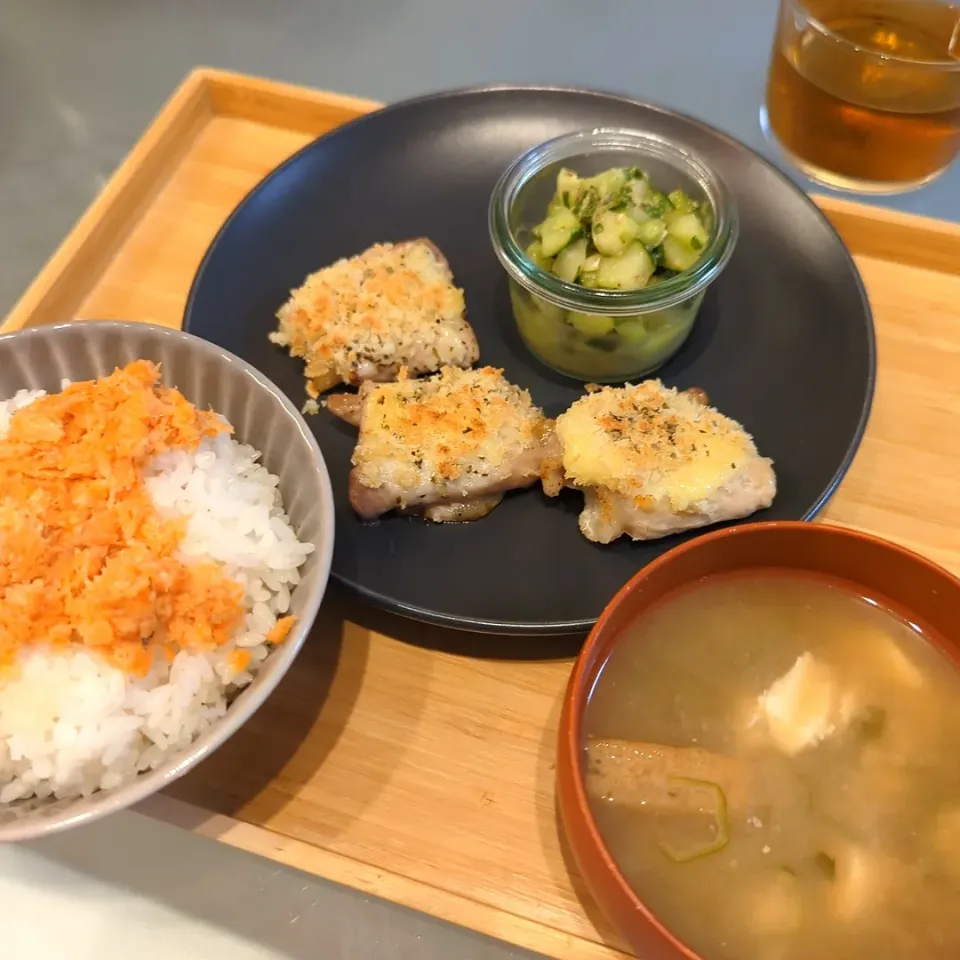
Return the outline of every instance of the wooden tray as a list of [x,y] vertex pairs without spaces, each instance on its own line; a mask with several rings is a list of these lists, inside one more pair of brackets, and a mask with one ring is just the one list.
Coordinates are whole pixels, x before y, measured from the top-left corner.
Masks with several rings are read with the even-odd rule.
[[[558,958],[611,958],[624,950],[585,896],[558,834],[553,797],[554,739],[569,661],[523,662],[523,641],[490,638],[490,659],[472,659],[457,654],[464,637],[369,611],[333,589],[304,653],[279,691],[232,742],[169,792],[146,805],[147,812],[200,833]],[[148,320],[178,327],[194,270],[223,219],[264,174],[317,135],[375,108],[377,104],[211,70],[197,70],[188,77],[8,317],[3,330],[79,317]],[[881,362],[870,428],[851,471],[824,515],[834,522],[860,527],[905,544],[960,573],[960,486],[960,227],[831,199],[818,199],[856,256],[875,312]]]

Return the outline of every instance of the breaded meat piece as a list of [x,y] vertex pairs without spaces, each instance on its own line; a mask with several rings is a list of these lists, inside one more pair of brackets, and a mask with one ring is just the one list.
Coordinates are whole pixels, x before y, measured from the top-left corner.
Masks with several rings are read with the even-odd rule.
[[377,244],[360,254],[335,263],[310,275],[278,311],[279,329],[270,335],[270,341],[287,348],[292,356],[304,358],[308,395],[313,399],[340,383],[357,384],[370,380],[383,381],[394,380],[402,366],[414,375],[437,371],[443,365],[469,367],[480,358],[475,333],[465,318],[464,292],[454,285],[452,273],[442,253],[427,239]]
[[753,441],[741,425],[709,406],[706,395],[700,390],[681,391],[665,387],[659,380],[649,380],[637,385],[602,388],[579,399],[556,420],[551,450],[543,469],[544,491],[554,497],[564,485],[584,491],[585,505],[578,522],[583,535],[594,542],[609,543],[625,534],[636,540],[648,540],[722,521],[742,518],[771,505],[776,493],[776,480],[771,461],[760,456]]
[[506,490],[532,486],[540,477],[547,423],[541,410],[532,403],[529,393],[505,380],[501,370],[489,367],[467,370],[446,366],[436,375],[421,379],[402,378],[390,384],[365,383],[357,394],[336,394],[327,399],[327,408],[341,418],[359,425],[359,437],[352,459],[349,487],[350,504],[361,517],[370,519],[394,509],[425,514],[428,519],[439,522],[479,519],[497,506]]

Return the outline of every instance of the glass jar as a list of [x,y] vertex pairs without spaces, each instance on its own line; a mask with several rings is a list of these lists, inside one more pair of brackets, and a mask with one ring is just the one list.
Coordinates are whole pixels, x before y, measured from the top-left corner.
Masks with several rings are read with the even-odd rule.
[[[599,129],[562,136],[534,148],[516,160],[504,173],[492,193],[489,210],[489,229],[495,252],[507,273],[514,317],[522,339],[534,355],[557,372],[579,380],[598,382],[621,382],[649,375],[675,355],[690,335],[707,287],[720,274],[733,252],[739,230],[735,203],[717,171],[682,144],[652,134],[622,130]],[[591,176],[609,168],[635,166],[647,173],[653,186],[664,193],[678,188],[699,203],[710,235],[699,260],[690,268],[644,288],[631,290],[602,290],[565,282],[533,261],[526,253],[534,226],[543,220],[561,168],[571,169],[580,176]]]

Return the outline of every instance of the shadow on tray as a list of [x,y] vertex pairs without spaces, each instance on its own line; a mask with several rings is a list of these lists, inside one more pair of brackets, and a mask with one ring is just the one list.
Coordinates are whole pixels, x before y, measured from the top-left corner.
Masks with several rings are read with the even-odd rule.
[[311,780],[341,736],[359,692],[367,658],[367,638],[347,621],[341,592],[331,583],[317,619],[297,659],[273,693],[248,722],[214,754],[166,791],[169,795],[207,810],[263,824],[281,811],[300,785]]
[[352,597],[347,600],[350,620],[367,629],[415,646],[456,655],[495,660],[526,660],[571,659],[577,656],[585,638],[583,634],[552,636],[498,635],[445,628],[403,617],[372,607]]
[[[419,712],[424,691],[415,683],[385,702],[367,673],[395,669],[401,662],[387,647],[378,647],[377,665],[370,666],[370,633],[379,633],[411,646],[458,655],[490,659],[543,661],[545,644],[551,657],[565,659],[577,656],[583,636],[540,637],[496,636],[450,630],[413,621],[369,607],[332,582],[316,622],[293,667],[255,715],[221,748],[165,792],[200,809],[298,834],[305,825],[294,806],[307,792],[323,808],[308,826],[309,840],[319,844],[344,831],[373,802],[403,756],[402,732],[409,727],[391,712],[401,705],[405,715]],[[366,774],[353,780],[354,794],[335,808],[325,805],[326,779],[351,760],[347,754],[368,758]],[[393,732],[389,755],[382,755],[383,739],[369,736],[363,723],[350,722],[358,708],[365,717],[372,709]],[[337,757],[329,756],[342,740]]]

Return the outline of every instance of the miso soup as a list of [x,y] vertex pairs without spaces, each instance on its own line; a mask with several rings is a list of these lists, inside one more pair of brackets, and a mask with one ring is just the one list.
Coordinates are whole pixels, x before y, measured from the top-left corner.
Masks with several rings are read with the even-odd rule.
[[605,843],[631,886],[670,930],[707,960],[956,960],[960,955],[960,694],[960,670],[915,626],[840,584],[771,572],[706,579],[667,598],[633,625],[604,664],[589,699],[585,717],[585,771],[592,809]]

